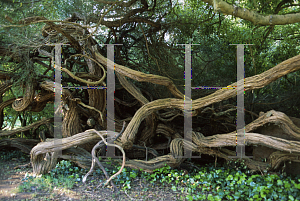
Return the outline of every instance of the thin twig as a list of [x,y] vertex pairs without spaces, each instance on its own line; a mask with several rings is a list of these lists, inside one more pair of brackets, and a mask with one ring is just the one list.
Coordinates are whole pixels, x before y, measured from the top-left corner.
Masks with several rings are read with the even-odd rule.
[[[95,132],[99,135],[102,140],[97,143],[93,148],[92,153],[92,164],[90,170],[84,177],[82,181],[85,183],[87,177],[93,172],[95,164],[95,162],[97,163],[104,173],[107,179],[107,180],[104,185],[105,187],[110,181],[111,183],[111,184],[116,191],[118,191],[118,190],[112,181],[112,179],[121,173],[125,165],[125,163],[126,159],[124,150],[120,146],[113,144],[112,143],[122,134],[125,129],[126,122],[123,122],[123,127],[120,133],[115,137],[107,137],[107,140],[110,142],[106,142],[105,138],[97,131],[95,129],[91,129],[88,131],[92,131]],[[105,143],[107,146],[111,146],[116,147],[122,152],[123,156],[123,162],[121,167],[119,171],[109,178],[108,174],[103,166],[99,160],[96,156],[96,149],[100,147],[101,148]],[[97,186],[97,187],[98,188],[100,185]]]

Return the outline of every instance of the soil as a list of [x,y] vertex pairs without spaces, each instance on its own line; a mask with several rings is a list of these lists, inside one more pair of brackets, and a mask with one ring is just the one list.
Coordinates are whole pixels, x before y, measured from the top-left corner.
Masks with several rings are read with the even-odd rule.
[[[34,186],[31,187],[31,192],[18,192],[17,190],[23,179],[26,173],[32,173],[32,169],[31,166],[19,169],[14,169],[15,166],[27,164],[30,162],[28,159],[21,161],[14,157],[11,161],[0,161],[0,200],[58,200],[62,201],[73,200],[108,200],[112,201],[123,200],[171,200],[182,200],[186,197],[185,193],[171,191],[171,186],[151,184],[144,179],[139,178],[131,182],[131,189],[126,191],[120,190],[116,194],[111,186],[97,188],[99,179],[105,180],[103,176],[94,177],[89,175],[85,185],[80,182],[71,189],[67,190],[56,188],[51,192],[47,192],[40,190]],[[120,189],[122,187],[117,185]],[[91,182],[93,180],[96,182]]]

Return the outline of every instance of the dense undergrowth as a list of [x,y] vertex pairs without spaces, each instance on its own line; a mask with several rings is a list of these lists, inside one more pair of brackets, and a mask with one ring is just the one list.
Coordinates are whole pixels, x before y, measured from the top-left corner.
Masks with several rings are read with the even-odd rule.
[[[185,196],[181,199],[192,200],[300,200],[300,176],[287,176],[283,174],[251,174],[243,162],[236,161],[233,165],[237,168],[226,168],[219,165],[208,164],[201,167],[196,167],[191,171],[187,172],[183,170],[173,169],[168,166],[155,170],[153,173],[147,173],[142,171],[129,168],[124,168],[121,174],[112,180],[123,191],[130,191],[134,180],[141,178],[145,179],[149,182],[158,185],[168,186],[174,191],[180,192]],[[56,167],[47,174],[34,177],[28,174],[22,179],[22,183],[19,187],[19,192],[29,192],[34,188],[41,191],[50,191],[56,188],[72,189],[75,184],[81,184],[83,176],[89,171],[79,168],[68,161],[63,160],[56,164]],[[1,160],[8,160],[9,158],[24,156],[17,151],[13,152],[6,152],[6,156],[2,154]],[[116,173],[120,167],[112,165],[113,169],[105,168],[110,175]],[[98,169],[93,172],[94,176],[102,174],[102,170]],[[86,182],[99,182],[103,184],[105,180],[97,180],[93,179]],[[110,159],[105,162],[110,165],[114,162]]]
[[19,159],[17,160],[25,161],[28,156],[28,155],[24,153],[19,150],[9,150],[9,151],[4,149],[0,149],[0,160],[3,161],[8,161],[14,159]]

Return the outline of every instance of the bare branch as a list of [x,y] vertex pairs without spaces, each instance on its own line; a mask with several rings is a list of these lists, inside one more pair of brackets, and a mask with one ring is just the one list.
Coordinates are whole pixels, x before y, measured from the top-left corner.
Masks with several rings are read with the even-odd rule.
[[221,12],[225,15],[233,15],[235,16],[251,22],[256,25],[278,25],[293,24],[299,22],[300,22],[300,13],[293,14],[279,15],[276,14],[272,15],[263,15],[256,13],[258,12],[248,10],[248,9],[238,7],[229,4],[224,1],[220,0],[203,0],[203,2],[205,2],[212,6],[216,5],[216,10],[222,11]]

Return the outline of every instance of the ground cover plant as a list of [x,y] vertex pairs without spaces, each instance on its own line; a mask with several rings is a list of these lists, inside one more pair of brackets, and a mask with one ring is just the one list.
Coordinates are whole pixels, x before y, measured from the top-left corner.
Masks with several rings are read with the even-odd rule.
[[[232,168],[227,168],[220,166],[215,167],[214,164],[208,164],[203,167],[197,167],[187,173],[183,170],[173,169],[167,165],[161,168],[157,169],[150,173],[129,168],[124,168],[122,172],[114,180],[117,186],[124,192],[130,190],[136,178],[143,178],[152,184],[167,186],[175,192],[179,192],[181,195],[179,199],[186,200],[275,200],[300,200],[300,176],[287,176],[283,174],[266,174],[264,175],[251,173],[249,169],[241,162],[234,162],[234,164],[229,164]],[[47,174],[40,177],[25,176],[22,183],[19,187],[20,191],[31,191],[33,185],[41,189],[47,189],[52,190],[56,187],[62,187],[66,190],[71,189],[75,184],[79,184],[87,170],[81,169],[75,166],[68,161],[63,160],[56,164],[56,167]],[[88,181],[92,183],[103,184],[106,180],[93,180]],[[118,171],[118,167],[113,169],[106,169],[109,173],[113,174]],[[99,168],[93,174],[103,174]],[[105,163],[111,164],[110,161]],[[145,189],[150,191],[152,189]]]

